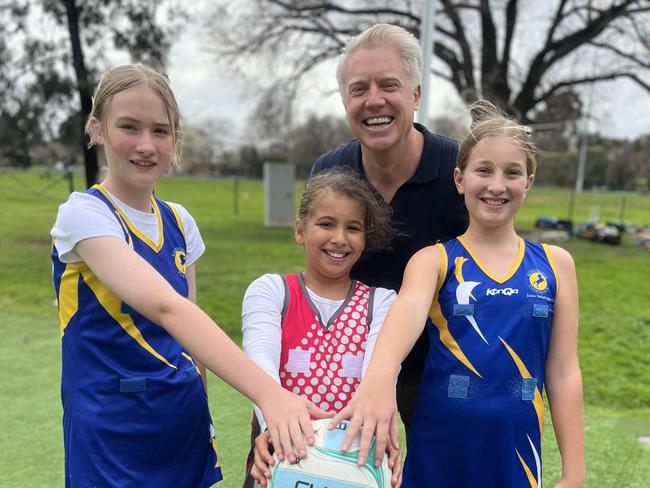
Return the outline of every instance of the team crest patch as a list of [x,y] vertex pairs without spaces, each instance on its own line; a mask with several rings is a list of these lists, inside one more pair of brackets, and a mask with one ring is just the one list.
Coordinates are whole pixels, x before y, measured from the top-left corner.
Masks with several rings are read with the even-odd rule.
[[545,293],[548,289],[548,280],[545,274],[538,270],[533,270],[527,273],[527,284],[533,291]]
[[179,272],[184,276],[186,272],[186,255],[184,250],[178,248],[174,250],[174,259],[175,265]]

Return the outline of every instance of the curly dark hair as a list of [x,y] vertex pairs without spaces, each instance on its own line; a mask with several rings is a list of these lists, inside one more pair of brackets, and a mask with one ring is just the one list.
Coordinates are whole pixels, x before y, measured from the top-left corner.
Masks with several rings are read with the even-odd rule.
[[392,239],[397,233],[392,223],[392,210],[379,193],[364,179],[351,169],[346,167],[337,167],[318,173],[310,178],[307,182],[301,198],[298,217],[302,224],[306,224],[314,202],[319,195],[326,191],[332,191],[359,203],[364,212],[364,220],[366,240],[363,255],[387,249]]

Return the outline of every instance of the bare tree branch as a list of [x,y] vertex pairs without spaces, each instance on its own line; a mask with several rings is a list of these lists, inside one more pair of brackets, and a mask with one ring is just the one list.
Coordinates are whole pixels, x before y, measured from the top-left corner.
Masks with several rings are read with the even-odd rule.
[[470,91],[475,92],[476,88],[476,82],[474,78],[474,68],[472,52],[463,27],[458,10],[457,10],[450,0],[440,0],[444,8],[444,13],[450,20],[454,28],[452,35],[459,47],[462,57],[462,62],[458,61],[455,56],[451,57],[446,51],[451,51],[448,49],[444,50],[442,44],[435,52],[450,66],[451,76],[458,91],[461,93]]
[[560,82],[554,84],[536,97],[536,103],[538,103],[549,99],[555,93],[564,88],[570,87],[603,81],[609,81],[621,78],[628,78],[635,82],[649,92],[650,92],[650,84],[643,80],[634,73],[630,72],[617,72],[619,71],[593,76],[588,76]]
[[[439,62],[434,72],[446,77],[466,101],[479,95],[491,99],[506,109],[526,117],[558,89],[605,81],[616,71],[618,78],[632,79],[641,86],[647,85],[650,68],[648,60],[638,48],[648,49],[649,0],[612,0],[608,2],[589,0],[548,0],[525,10],[518,0],[491,1],[487,0],[440,0],[437,15],[435,41],[433,51]],[[273,0],[239,1],[235,6],[227,0],[215,0],[217,9],[227,13],[212,21],[222,62],[242,66],[250,65],[250,60],[264,60],[271,67],[269,81],[276,70],[302,76],[324,59],[336,55],[349,37],[378,22],[387,22],[399,25],[419,36],[419,2],[380,0]],[[522,55],[520,39],[530,31],[532,25],[544,28],[541,47],[532,47]],[[599,63],[589,67],[579,61],[589,49],[597,51]]]
[[603,43],[595,42],[591,42],[590,44],[600,49],[612,51],[614,53],[619,57],[631,61],[637,65],[641,68],[650,69],[650,60],[641,58],[630,53],[625,52],[617,47],[613,45]]
[[581,28],[559,39],[549,39],[547,43],[534,58],[531,63],[531,67],[519,93],[512,103],[523,115],[536,105],[535,92],[545,74],[559,61],[566,56],[574,52],[580,47],[590,42],[609,27],[614,21],[628,14],[633,5],[642,1],[647,2],[647,0],[625,0],[606,9],[597,9],[592,7],[590,1],[587,5],[589,12],[593,12],[597,15]]

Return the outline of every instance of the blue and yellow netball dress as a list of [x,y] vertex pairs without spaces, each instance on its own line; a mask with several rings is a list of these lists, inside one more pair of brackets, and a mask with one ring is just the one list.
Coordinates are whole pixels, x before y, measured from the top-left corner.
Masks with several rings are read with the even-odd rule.
[[[162,328],[136,312],[106,288],[83,262],[67,264],[60,262],[55,246],[52,253],[54,282],[58,297],[62,345],[62,391],[66,487],[207,487],[222,479],[204,385],[192,359],[179,343]],[[105,203],[123,228],[125,238],[137,253],[147,261],[183,296],[189,295],[184,262],[186,246],[182,222],[175,209],[160,200],[151,199],[158,220],[159,242],[155,243],[140,232],[119,209],[104,190],[96,186],[87,192]]]
[[404,487],[481,487],[508,488],[541,487],[541,438],[544,408],[542,394],[545,365],[550,339],[557,280],[548,246],[520,240],[518,257],[508,276],[499,280],[483,266],[463,239],[459,238],[439,245],[442,257],[441,272],[430,313],[433,324],[429,329],[430,344],[421,391],[409,439],[404,474]]

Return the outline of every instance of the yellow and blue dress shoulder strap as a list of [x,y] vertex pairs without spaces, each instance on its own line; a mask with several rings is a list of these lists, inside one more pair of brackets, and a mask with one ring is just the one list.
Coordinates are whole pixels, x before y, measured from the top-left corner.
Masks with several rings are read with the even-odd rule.
[[543,249],[554,275],[555,279],[556,287],[555,285],[556,290],[555,291],[556,295],[559,293],[560,283],[559,277],[556,265],[549,246],[547,243],[542,243],[541,245]]
[[109,208],[110,212],[114,215],[123,231],[127,243],[131,244],[131,236],[126,223],[120,214],[118,209],[108,197],[99,185],[95,185],[86,191],[86,193],[93,196],[97,198],[101,201]]
[[176,207],[173,203],[163,201],[158,199],[154,197],[154,198],[160,209],[169,209],[174,218],[175,221],[184,239],[187,248],[187,236],[182,219]]
[[444,283],[447,276],[448,270],[448,256],[447,251],[443,243],[437,243],[435,246],[439,249],[441,257],[440,270],[438,278],[435,293],[436,297],[437,296]]

